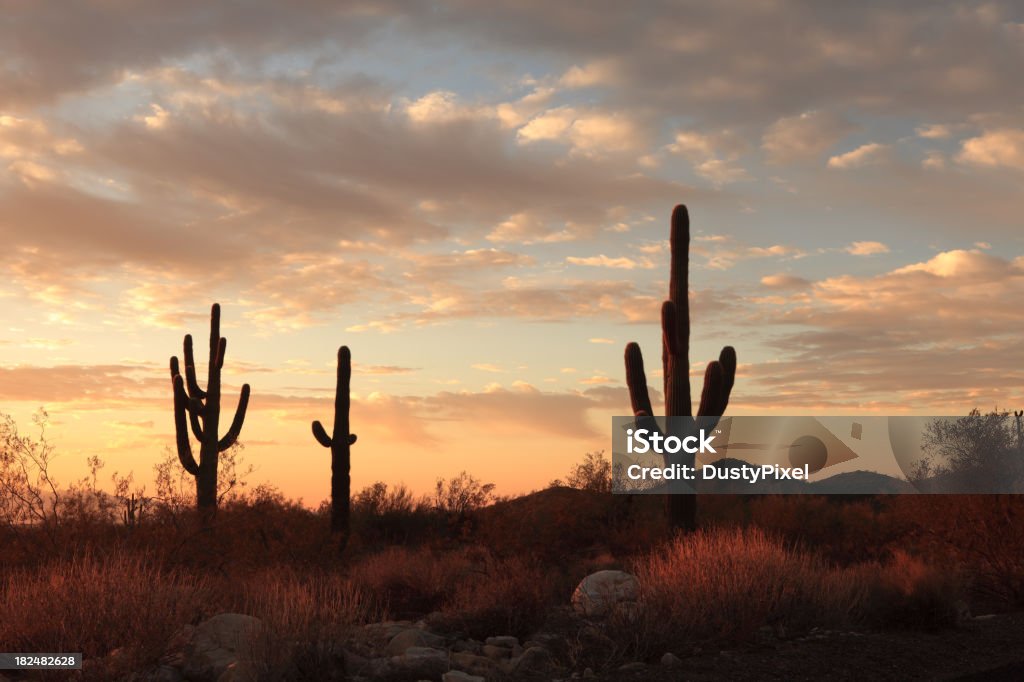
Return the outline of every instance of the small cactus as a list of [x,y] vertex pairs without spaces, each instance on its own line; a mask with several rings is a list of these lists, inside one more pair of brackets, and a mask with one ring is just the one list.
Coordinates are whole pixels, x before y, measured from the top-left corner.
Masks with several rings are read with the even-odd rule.
[[[693,416],[689,378],[689,345],[690,327],[688,293],[689,215],[685,205],[676,205],[671,218],[669,300],[664,301],[661,311],[662,337],[662,358],[664,378],[665,415],[669,417]],[[730,346],[724,346],[718,360],[707,364],[702,393],[696,417],[722,416],[727,406],[735,378],[736,364],[735,350]],[[655,417],[648,390],[641,351],[638,343],[632,342],[625,347],[625,370],[633,414],[638,417]],[[696,496],[691,494],[666,495],[667,511],[671,527],[690,532],[696,528]],[[694,456],[682,453],[678,463],[694,466]]]
[[[226,339],[220,336],[220,305],[215,303],[211,310],[210,348],[207,389],[201,389],[197,382],[191,334],[184,337],[184,353],[185,375],[180,374],[177,356],[170,358],[170,368],[174,398],[174,410],[178,457],[184,469],[196,479],[198,509],[207,516],[216,511],[217,503],[218,453],[225,451],[235,443],[243,425],[251,389],[248,384],[243,385],[234,418],[227,432],[223,437],[218,436],[221,405],[221,376],[226,350]],[[189,431],[191,426],[191,432],[200,443],[200,456],[198,464],[193,455]]]
[[341,346],[338,352],[336,389],[333,432],[330,437],[319,420],[312,422],[312,431],[315,438],[322,446],[331,450],[331,532],[339,537],[339,548],[343,550],[348,541],[350,530],[350,446],[356,442],[357,436],[351,433],[349,424],[351,367],[351,354],[348,346]]

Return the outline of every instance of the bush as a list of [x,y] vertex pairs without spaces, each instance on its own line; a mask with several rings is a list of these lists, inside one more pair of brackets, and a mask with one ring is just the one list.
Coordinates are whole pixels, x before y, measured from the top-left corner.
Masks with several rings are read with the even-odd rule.
[[585,454],[583,461],[575,465],[570,471],[565,481],[557,479],[550,483],[549,487],[567,486],[572,488],[597,492],[611,492],[612,486],[612,468],[610,460],[604,459],[604,451],[597,451]]

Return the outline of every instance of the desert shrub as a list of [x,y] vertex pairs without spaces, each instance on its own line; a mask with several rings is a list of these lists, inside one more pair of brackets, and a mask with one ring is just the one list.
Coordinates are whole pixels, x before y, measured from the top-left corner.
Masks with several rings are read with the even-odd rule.
[[261,571],[247,577],[237,598],[240,612],[259,617],[265,624],[263,650],[265,654],[262,673],[265,679],[285,680],[316,679],[344,679],[344,657],[339,644],[354,626],[380,620],[383,616],[380,603],[348,577],[332,571],[310,570],[299,571],[291,568],[276,568]]
[[557,487],[564,486],[572,488],[597,492],[611,492],[612,484],[612,469],[610,460],[604,458],[604,451],[586,453],[583,460],[572,467],[565,480],[556,479],[550,483],[548,487]]
[[456,586],[473,571],[473,560],[467,551],[451,551],[440,553],[425,547],[417,548],[391,547],[364,557],[349,569],[349,575],[354,585],[381,600],[383,606],[392,617],[419,616],[436,610],[455,593]]
[[643,587],[646,612],[656,628],[658,623],[686,639],[734,639],[747,637],[763,625],[783,621],[789,626],[798,627],[823,624],[845,616],[848,604],[859,598],[858,585],[842,581],[818,555],[785,546],[782,542],[757,529],[737,530],[701,532],[675,540],[635,562],[635,570]]
[[549,572],[537,562],[520,557],[499,558],[487,556],[456,584],[452,593],[443,606],[443,625],[480,640],[492,635],[507,634],[523,637],[542,625],[548,609],[561,596]]
[[844,567],[828,562],[818,553],[790,545],[758,529],[730,529],[701,532],[677,539],[633,562],[643,590],[644,609],[639,620],[622,624],[615,641],[633,637],[636,655],[654,654],[676,644],[696,640],[746,640],[765,625],[781,625],[793,632],[815,627],[883,626],[933,629],[957,624],[963,585],[958,574],[898,551],[886,562],[871,561]]
[[370,545],[389,544],[406,544],[425,541],[440,530],[440,516],[433,511],[428,500],[415,498],[404,484],[389,486],[382,482],[375,482],[355,495],[352,501],[352,524],[359,543]]
[[978,600],[985,602],[986,608],[1016,608],[1024,605],[1024,495],[918,495],[901,497],[893,503],[892,524],[910,529],[906,544],[932,562],[956,568],[966,581],[970,593]]
[[867,586],[863,600],[852,608],[850,614],[857,621],[873,627],[898,628],[932,631],[959,625],[966,611],[963,576],[957,571],[928,563],[899,549],[885,563],[866,563],[847,570],[852,575],[860,574],[855,580]]
[[901,535],[900,529],[890,524],[884,515],[880,514],[874,501],[844,499],[839,496],[797,495],[766,495],[749,501],[749,516],[752,523],[772,534],[821,553],[830,560],[846,564],[881,559],[887,555],[889,545]]
[[442,478],[437,478],[433,499],[433,504],[435,509],[452,517],[461,518],[491,502],[494,498],[493,491],[496,486],[492,483],[483,483],[463,470],[458,476],[446,481]]

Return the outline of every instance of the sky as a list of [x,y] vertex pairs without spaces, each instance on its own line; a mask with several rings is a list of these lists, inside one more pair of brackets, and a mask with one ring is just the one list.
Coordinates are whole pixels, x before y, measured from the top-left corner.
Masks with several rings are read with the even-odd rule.
[[174,437],[168,362],[190,332],[205,349],[212,302],[223,306],[225,410],[248,381],[253,395],[241,438],[254,478],[314,505],[329,494],[329,455],[310,435],[311,420],[331,421],[337,347],[353,351],[353,489],[381,480],[423,491],[465,469],[508,495],[542,487],[592,450],[610,450],[610,416],[629,413],[621,352],[634,339],[647,353],[649,380],[660,385],[658,309],[668,290],[668,217],[677,202],[690,207],[693,384],[724,344],[735,345],[740,361],[730,414],[963,414],[972,408],[1024,407],[1024,84],[1024,10],[1019,3],[727,0],[717,3],[501,0],[237,2],[92,0],[55,3],[0,0],[0,408],[29,433],[33,411],[45,407],[63,481],[80,478],[91,454],[144,483]]

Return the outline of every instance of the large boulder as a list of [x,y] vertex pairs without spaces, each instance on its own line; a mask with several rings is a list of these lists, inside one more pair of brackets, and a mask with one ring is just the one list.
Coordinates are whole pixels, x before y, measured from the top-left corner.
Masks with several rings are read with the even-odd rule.
[[176,642],[181,645],[180,653],[173,657],[179,661],[181,671],[185,678],[199,682],[218,681],[229,669],[233,672],[224,679],[234,680],[247,679],[254,668],[254,664],[263,658],[263,644],[264,626],[259,619],[244,614],[224,613],[215,616],[194,627],[188,627],[175,637]]
[[402,679],[417,680],[427,678],[435,679],[449,668],[449,655],[447,651],[429,647],[420,647],[414,646],[409,648],[401,656],[394,656],[388,659],[390,670],[400,675]]
[[389,642],[385,648],[385,653],[390,656],[400,656],[413,647],[441,648],[445,646],[445,638],[433,633],[416,628],[411,628],[398,633]]
[[577,586],[572,597],[573,608],[578,614],[588,617],[601,617],[617,613],[631,614],[636,612],[640,597],[640,582],[634,575],[619,570],[602,570],[586,576]]

